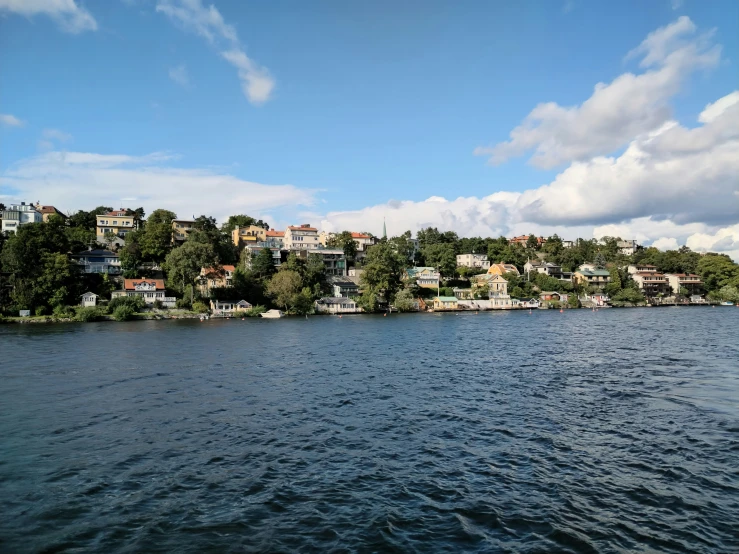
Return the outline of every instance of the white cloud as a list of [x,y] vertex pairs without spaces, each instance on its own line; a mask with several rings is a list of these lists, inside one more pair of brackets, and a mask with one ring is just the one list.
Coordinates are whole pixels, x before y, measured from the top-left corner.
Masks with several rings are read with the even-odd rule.
[[169,69],[169,76],[171,80],[180,85],[184,87],[188,86],[190,82],[188,72],[184,63],[178,66]]
[[47,128],[42,131],[42,137],[47,140],[53,141],[64,142],[68,142],[72,140],[72,136],[68,133],[61,131],[57,129],[53,129]]
[[97,30],[97,23],[93,16],[84,8],[80,6],[73,0],[0,0],[0,12],[4,11],[18,14],[29,18],[41,14],[46,15],[54,19],[63,31],[75,34],[89,30],[93,31]]
[[234,213],[246,213],[260,217],[268,210],[276,208],[290,209],[297,205],[310,206],[314,202],[315,191],[288,185],[269,185],[242,180],[226,173],[210,170],[178,168],[169,164],[177,157],[169,153],[156,152],[145,156],[113,155],[79,152],[61,152],[55,151],[38,155],[21,161],[5,171],[0,177],[0,188],[5,196],[18,199],[37,198],[62,210],[90,209],[99,205],[118,205],[135,198],[136,206],[142,205],[148,212],[158,208],[170,209],[182,217],[203,214],[214,216],[220,220]]
[[668,121],[670,114],[668,101],[678,90],[684,78],[697,69],[716,66],[720,58],[720,47],[710,44],[710,34],[694,37],[695,26],[688,17],[680,17],[677,21],[650,34],[627,58],[642,56],[640,65],[647,70],[642,74],[624,73],[608,84],[598,82],[592,95],[579,106],[565,107],[553,102],[539,104],[527,115],[522,124],[511,131],[510,140],[491,147],[477,147],[474,154],[489,156],[491,163],[497,164],[534,150],[529,162],[538,167],[551,168],[567,162],[588,160],[593,156],[611,153],[618,149],[638,135],[651,131]]
[[662,237],[654,241],[654,242],[650,245],[663,251],[670,250],[677,250],[680,246],[675,238]]
[[675,10],[681,9],[684,3],[684,0],[671,0],[671,7],[674,11]]
[[276,83],[267,69],[261,66],[247,56],[239,40],[235,27],[226,23],[223,17],[214,5],[205,7],[200,0],[160,0],[156,7],[156,11],[165,14],[168,18],[188,31],[192,32],[204,38],[211,44],[220,48],[225,41],[227,47],[220,52],[223,58],[236,68],[244,94],[251,103],[258,104],[266,102],[270,97]]
[[721,228],[713,232],[697,233],[690,236],[686,242],[687,246],[696,251],[703,252],[714,252],[725,253],[731,256],[735,261],[739,262],[739,223],[728,227]]
[[0,125],[4,126],[15,127],[19,127],[24,126],[25,122],[14,116],[10,114],[0,114]]

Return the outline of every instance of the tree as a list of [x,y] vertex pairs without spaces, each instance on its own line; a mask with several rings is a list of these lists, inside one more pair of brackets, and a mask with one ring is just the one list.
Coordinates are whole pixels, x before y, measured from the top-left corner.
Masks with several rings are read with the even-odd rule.
[[310,288],[305,287],[297,294],[296,294],[293,300],[293,311],[299,315],[304,315],[312,312],[314,304],[313,294]]
[[96,234],[93,230],[83,227],[75,227],[67,226],[64,230],[69,246],[70,252],[79,252],[87,249],[96,243]]
[[605,287],[605,292],[611,297],[612,297],[623,289],[619,270],[613,270],[610,272],[611,280]]
[[394,302],[394,306],[398,311],[402,312],[406,312],[415,311],[416,305],[414,298],[410,291],[406,289],[400,291],[396,294]]
[[528,237],[526,244],[527,249],[537,250],[539,246],[539,242],[536,236],[532,234]]
[[183,292],[186,286],[194,284],[201,272],[201,268],[214,266],[217,262],[216,255],[213,249],[210,245],[196,242],[191,242],[188,240],[181,246],[173,250],[167,255],[164,266],[168,276],[170,284],[175,287],[180,287]]
[[416,251],[415,245],[411,238],[411,231],[407,231],[399,236],[393,237],[388,241],[395,252],[402,258],[408,262],[412,262],[414,259],[414,255]]
[[739,286],[739,265],[735,264],[728,256],[716,254],[707,254],[701,258],[697,264],[696,271],[701,277],[705,287],[709,291],[714,291],[728,285]]
[[261,220],[257,220],[250,216],[243,214],[230,216],[226,222],[222,225],[221,230],[224,233],[230,236],[231,232],[238,227],[248,227],[254,225],[266,229],[270,229],[269,224]]
[[357,253],[357,243],[352,236],[351,231],[344,231],[330,238],[330,243],[333,247],[342,249],[347,260],[354,260]]
[[598,252],[594,260],[594,264],[597,270],[598,269],[605,269],[606,265],[606,261],[605,257],[602,252]]
[[272,252],[269,248],[262,248],[256,255],[252,256],[251,263],[251,271],[260,278],[269,277],[275,272],[275,268],[273,259]]
[[721,301],[726,301],[735,302],[739,302],[739,290],[734,286],[730,285],[726,285],[717,291],[716,297],[717,295]]
[[391,301],[394,297],[396,292],[401,288],[404,269],[406,268],[407,260],[397,254],[389,243],[384,242],[373,246],[368,249],[361,278],[361,282],[368,294],[373,296],[376,303],[378,294],[384,295],[387,301]]
[[193,228],[188,237],[188,241],[200,242],[210,244],[216,253],[220,262],[224,264],[231,264],[236,263],[239,257],[238,249],[232,241],[231,236],[223,231],[218,229],[215,218],[202,215],[195,219]]
[[453,246],[447,243],[438,243],[428,245],[423,249],[424,257],[427,264],[438,269],[442,275],[448,278],[454,277],[457,268],[456,255]]
[[111,248],[116,239],[116,235],[112,232],[108,231],[106,231],[104,235],[104,242],[107,248]]
[[302,281],[299,272],[288,269],[286,270],[281,270],[271,277],[267,287],[267,295],[272,298],[277,306],[287,309],[293,306],[297,296],[302,287]]

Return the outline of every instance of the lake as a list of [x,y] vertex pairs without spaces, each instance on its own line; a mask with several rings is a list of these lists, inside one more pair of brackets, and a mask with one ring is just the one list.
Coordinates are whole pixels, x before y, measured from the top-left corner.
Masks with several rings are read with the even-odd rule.
[[273,320],[150,321],[114,323],[0,326],[0,499],[0,552],[680,552],[739,552],[739,308],[674,308],[549,311],[292,318]]

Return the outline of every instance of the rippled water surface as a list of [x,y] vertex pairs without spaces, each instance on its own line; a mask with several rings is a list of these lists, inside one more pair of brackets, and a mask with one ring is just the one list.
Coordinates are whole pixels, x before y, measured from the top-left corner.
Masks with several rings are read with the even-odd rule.
[[667,308],[624,310],[367,316],[272,320],[178,321],[20,326],[0,326],[0,552],[739,552],[739,308]]

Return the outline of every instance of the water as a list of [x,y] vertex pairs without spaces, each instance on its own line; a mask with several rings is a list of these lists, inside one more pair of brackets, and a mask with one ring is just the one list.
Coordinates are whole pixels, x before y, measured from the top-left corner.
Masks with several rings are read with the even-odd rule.
[[665,308],[624,310],[370,316],[272,320],[182,321],[16,326],[0,326],[0,502],[0,552],[739,552],[739,310],[731,308]]

